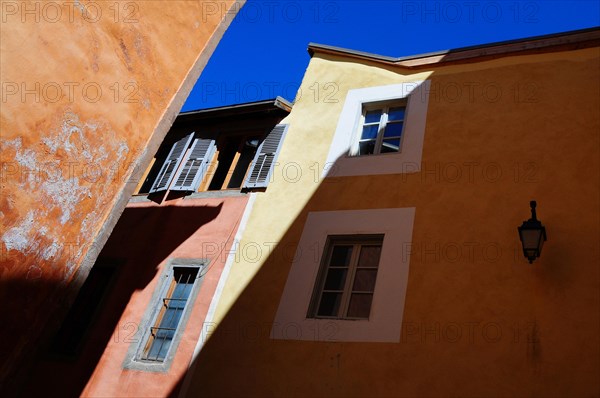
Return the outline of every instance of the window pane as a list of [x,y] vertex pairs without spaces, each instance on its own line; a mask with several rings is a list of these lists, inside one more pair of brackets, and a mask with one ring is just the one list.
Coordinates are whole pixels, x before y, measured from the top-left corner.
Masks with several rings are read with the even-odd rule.
[[372,154],[374,153],[375,143],[375,140],[361,142],[359,142],[359,155],[365,155]]
[[390,139],[388,140],[384,140],[382,144],[381,153],[397,152],[399,151],[400,139]]
[[165,312],[159,326],[160,328],[164,328],[175,329],[177,326],[181,317],[183,311],[183,307],[180,308],[176,307],[170,306]]
[[365,126],[363,127],[363,131],[361,137],[361,139],[373,139],[377,137],[377,136],[379,125],[368,125],[370,126]]
[[382,113],[382,109],[377,109],[379,110],[374,110],[366,112],[365,117],[365,123],[376,123],[380,121]]
[[405,108],[406,107],[397,107],[393,108],[390,108],[388,115],[388,120],[391,121],[404,120]]
[[377,245],[365,245],[361,247],[358,265],[358,267],[365,268],[377,268],[379,262],[381,250],[381,246]]
[[367,319],[369,317],[372,299],[372,294],[355,293],[351,295],[350,301],[348,309],[347,317],[358,318],[363,318]]
[[337,316],[341,301],[342,293],[323,293],[317,314],[319,316]]
[[333,248],[329,267],[347,267],[350,261],[351,254],[352,250],[352,246],[348,245],[337,245]]
[[346,278],[347,272],[347,268],[330,268],[328,271],[327,276],[324,287],[325,290],[343,290]]
[[[189,293],[187,287],[189,286],[190,290],[192,286],[185,283],[178,283],[175,287],[175,288],[171,296],[173,298],[180,299],[186,299]],[[175,304],[172,300],[169,304]]]
[[401,136],[402,132],[403,124],[402,122],[398,122],[394,123],[388,123],[385,128],[384,135],[384,137],[397,137]]
[[373,292],[374,290],[377,273],[377,269],[358,269],[356,272],[353,287],[353,291]]
[[172,341],[172,336],[165,332],[159,330],[156,334],[151,347],[148,354],[147,359],[153,360],[160,361],[164,360],[167,354],[169,348]]

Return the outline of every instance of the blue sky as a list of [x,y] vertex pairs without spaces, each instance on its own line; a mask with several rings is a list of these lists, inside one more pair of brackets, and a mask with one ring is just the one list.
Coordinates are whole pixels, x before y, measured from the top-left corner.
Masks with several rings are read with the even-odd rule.
[[[369,1],[365,0],[319,1],[248,0],[231,24],[191,93],[182,110],[186,111],[273,98],[278,95],[292,101],[299,86],[309,61],[307,45],[312,42],[397,57],[592,27],[600,26],[600,2],[596,0],[564,1],[551,0],[529,1],[498,0],[494,1],[463,0],[455,1]],[[207,6],[206,14],[222,12],[217,7]],[[210,2],[216,6],[221,2]]]

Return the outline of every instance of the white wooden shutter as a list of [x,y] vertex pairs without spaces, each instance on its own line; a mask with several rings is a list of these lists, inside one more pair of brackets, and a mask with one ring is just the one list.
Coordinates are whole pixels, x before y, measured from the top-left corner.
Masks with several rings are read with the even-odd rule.
[[175,142],[175,143],[172,147],[155,180],[149,192],[150,193],[167,190],[174,176],[174,174],[183,157],[188,146],[193,137],[194,133],[192,133]]
[[174,183],[170,190],[189,191],[196,191],[200,183],[208,170],[209,164],[216,150],[215,141],[208,139],[195,139],[189,152],[183,161],[183,165],[180,169],[178,174],[175,176]]
[[244,188],[249,188],[266,187],[268,184],[274,168],[275,162],[281,148],[281,145],[285,136],[288,126],[287,124],[279,124],[268,134],[258,149],[254,159],[251,165],[251,170],[246,179],[244,184]]

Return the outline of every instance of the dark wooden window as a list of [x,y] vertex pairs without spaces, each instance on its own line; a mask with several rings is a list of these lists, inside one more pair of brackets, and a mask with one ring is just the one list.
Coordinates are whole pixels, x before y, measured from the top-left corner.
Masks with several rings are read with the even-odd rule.
[[365,319],[369,318],[375,287],[383,239],[383,235],[367,236],[338,236],[330,237],[324,252],[323,260],[313,295],[313,299],[309,311],[309,317],[320,318],[349,319]]

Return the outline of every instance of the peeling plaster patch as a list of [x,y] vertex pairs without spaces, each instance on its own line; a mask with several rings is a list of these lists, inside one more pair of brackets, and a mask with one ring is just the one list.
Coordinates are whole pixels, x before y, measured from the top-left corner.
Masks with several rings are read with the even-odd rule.
[[91,198],[91,192],[89,188],[79,184],[79,177],[75,177],[68,180],[60,180],[52,182],[45,181],[42,185],[42,189],[49,197],[51,201],[61,209],[62,213],[60,220],[61,224],[63,225],[70,220],[71,214],[75,209],[78,203],[86,196]]
[[8,147],[12,147],[17,151],[21,149],[22,145],[22,139],[23,138],[19,137],[9,141],[2,140],[2,146]]
[[97,213],[98,212],[94,211],[90,213],[89,213],[84,219],[82,223],[81,230],[82,235],[86,236],[90,236],[92,232],[92,227],[97,221]]
[[[36,162],[37,161],[36,157],[36,153],[31,149],[27,149],[24,151],[17,150],[15,157],[16,160],[22,168],[21,170],[28,170],[32,171],[37,169]],[[35,182],[36,178],[36,173],[27,173],[27,182],[30,183]],[[20,174],[23,175],[23,173]]]
[[30,169],[35,169],[36,167],[36,154],[33,150],[29,149],[27,149],[23,152],[19,151],[17,151],[16,155],[16,159],[18,163],[22,166],[28,167]]
[[121,161],[124,153],[127,153],[129,150],[129,148],[126,142],[124,141],[122,141],[117,149],[117,157],[119,161]]
[[51,244],[42,251],[41,255],[44,260],[48,260],[55,257],[58,253],[60,249],[60,245],[58,243],[55,238]]
[[79,139],[81,145],[81,149],[80,153],[85,159],[89,161],[93,158],[89,151],[81,128],[77,126],[73,126],[69,127],[65,126],[63,128],[63,135],[64,139],[63,141],[64,149],[70,152],[76,152],[77,148],[75,144],[71,142],[71,138],[73,134],[76,134]]
[[21,224],[12,228],[5,232],[2,238],[7,250],[16,250],[25,253],[30,246],[30,241],[29,237],[32,231],[34,222],[34,215],[33,211],[29,211],[26,217]]
[[57,150],[59,146],[59,144],[58,140],[49,138],[50,137],[46,137],[42,138],[42,141],[48,148],[52,153],[56,153]]
[[[76,236],[70,238],[70,245],[76,245],[75,240],[83,243],[65,256],[66,268],[62,271],[64,282],[68,281],[77,269],[87,250],[98,250],[89,244],[103,215],[102,210],[114,195],[114,189],[108,189],[87,178],[90,169],[101,168],[113,170],[115,164],[121,167],[128,155],[129,147],[126,140],[120,139],[109,123],[102,120],[87,119],[83,123],[78,114],[68,111],[63,115],[63,119],[49,131],[41,140],[43,146],[35,148],[26,148],[21,137],[8,140],[0,140],[0,147],[15,152],[14,159],[24,168],[36,169],[35,163],[42,155],[54,157],[57,171],[75,163],[74,169],[69,169],[69,176],[58,174],[63,178],[34,179],[26,189],[30,192],[41,193],[41,206],[9,224],[10,229],[3,231],[0,238],[8,250],[18,250],[24,254],[38,258],[40,262],[36,267],[29,269],[27,278],[37,278],[41,276],[41,263],[61,257],[66,237],[62,235],[60,225],[82,223]],[[52,224],[38,227],[38,220],[47,218],[52,213],[55,218]],[[6,208],[15,208],[15,198],[6,194]],[[82,208],[96,209],[81,215]],[[85,170],[82,175],[77,175],[81,170]],[[88,163],[95,163],[92,168]],[[96,138],[101,134],[102,140]]]
[[88,137],[96,136],[97,131],[101,129],[101,124],[94,121],[90,121],[86,123],[81,123],[77,114],[67,113],[60,129],[57,134],[50,137],[44,137],[42,141],[53,155],[60,149],[64,150],[69,156],[77,158],[81,157],[88,162],[101,161],[108,158],[108,154],[104,146],[90,149]]
[[[0,147],[4,150],[12,147],[15,151],[15,159],[23,169],[34,170],[36,169],[36,154],[33,150],[29,149],[22,151],[22,139],[23,138],[19,137],[12,140],[0,140]],[[35,179],[35,173],[27,173],[27,182],[30,182]],[[19,179],[19,185],[23,186],[22,179]],[[22,176],[25,173],[21,173]]]
[[[48,148],[52,154],[56,154],[59,149],[63,149],[68,153],[75,153],[83,155],[86,158],[91,158],[91,154],[89,152],[82,129],[78,126],[79,122],[79,119],[77,115],[72,113],[68,113],[58,133],[49,137],[45,137],[41,140]],[[73,135],[80,140],[81,152],[73,142]],[[94,125],[85,127],[94,127],[94,131],[96,126]]]
[[142,104],[146,110],[150,109],[150,100],[146,98],[142,100]]
[[107,159],[108,157],[108,153],[103,145],[97,148],[97,155],[95,159],[96,162],[101,162]]
[[[40,239],[36,239],[34,227],[34,220],[38,218],[39,214],[30,211],[21,224],[8,230],[2,238],[7,250],[16,250],[24,254],[36,253],[40,255],[45,261],[55,257],[59,252],[60,246],[56,238],[51,238],[53,242],[48,246],[44,248],[40,248]],[[48,233],[48,229],[45,225],[37,231],[38,234],[45,237]],[[26,277],[31,280],[30,274],[41,275],[41,271],[31,274],[31,267]]]

